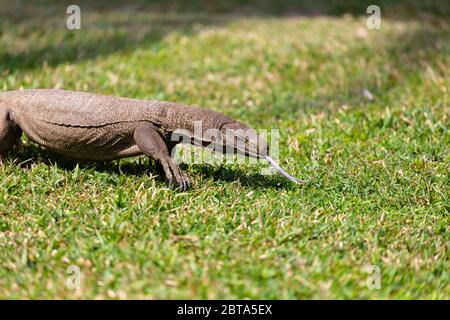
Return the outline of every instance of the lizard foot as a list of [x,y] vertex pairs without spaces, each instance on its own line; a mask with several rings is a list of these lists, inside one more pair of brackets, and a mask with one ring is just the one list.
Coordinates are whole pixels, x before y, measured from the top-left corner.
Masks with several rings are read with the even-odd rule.
[[182,193],[190,188],[190,180],[185,172],[180,169],[173,161],[162,161],[161,164],[166,176],[166,181],[168,186],[175,189],[179,189]]

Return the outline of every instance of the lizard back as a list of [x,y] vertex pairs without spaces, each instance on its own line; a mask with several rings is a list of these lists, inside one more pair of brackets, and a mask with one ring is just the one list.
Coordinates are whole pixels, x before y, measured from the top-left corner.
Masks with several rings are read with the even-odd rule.
[[5,99],[13,108],[13,114],[19,116],[26,114],[28,118],[39,120],[50,123],[69,126],[86,127],[97,127],[122,122],[145,121],[150,121],[156,124],[160,124],[164,107],[162,102],[156,101],[142,100],[109,96],[91,93],[53,89],[32,89],[28,90],[4,92],[0,94],[0,99]]

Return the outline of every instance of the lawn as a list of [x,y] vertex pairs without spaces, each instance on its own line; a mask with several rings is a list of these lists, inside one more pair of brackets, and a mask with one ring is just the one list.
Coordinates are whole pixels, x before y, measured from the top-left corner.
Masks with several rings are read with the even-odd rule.
[[98,2],[94,7],[86,1],[78,1],[82,12],[81,30],[66,30],[65,21],[66,6],[63,1],[0,1],[0,91],[27,88],[61,88],[137,98],[176,101],[214,109],[259,129],[280,129],[279,160],[285,170],[309,183],[298,186],[277,175],[260,175],[264,163],[208,164],[183,164],[193,181],[192,189],[182,194],[168,188],[158,177],[152,162],[143,157],[102,164],[77,163],[41,149],[23,137],[23,144],[10,153],[0,168],[0,298],[151,298],[286,299],[313,298],[450,299],[449,252],[449,89],[450,57],[449,6],[443,1],[380,1],[382,29],[369,30],[366,25],[368,1],[278,1],[193,1],[188,5],[178,0],[167,6],[163,1]]

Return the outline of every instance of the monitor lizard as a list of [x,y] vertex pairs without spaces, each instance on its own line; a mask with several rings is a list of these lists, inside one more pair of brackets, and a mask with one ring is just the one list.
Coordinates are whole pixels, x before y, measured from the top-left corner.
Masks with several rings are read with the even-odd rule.
[[[215,146],[215,151],[240,153],[247,156],[265,159],[286,177],[297,183],[305,182],[289,175],[269,157],[269,149],[267,143],[258,136],[255,130],[240,122],[217,112],[199,107],[164,101],[135,99],[103,95],[92,93],[54,89],[32,89],[0,92],[0,161],[20,139],[22,132],[30,139],[45,148],[75,159],[94,161],[106,161],[141,155],[145,155],[153,159],[164,173],[168,185],[184,191],[190,187],[190,181],[186,173],[182,171],[171,156],[173,148],[180,142],[187,142],[199,146]],[[195,125],[201,123],[201,135],[195,134]],[[230,139],[226,134],[229,129],[237,133]],[[173,142],[174,133],[181,130],[181,134],[177,135],[178,139]],[[204,134],[212,128],[217,134]]]

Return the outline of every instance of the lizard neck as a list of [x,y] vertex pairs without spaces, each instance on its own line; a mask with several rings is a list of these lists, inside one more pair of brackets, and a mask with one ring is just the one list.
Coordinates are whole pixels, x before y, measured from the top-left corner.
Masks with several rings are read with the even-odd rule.
[[192,136],[201,134],[204,135],[209,130],[221,130],[223,125],[234,122],[234,120],[224,115],[214,111],[198,107],[179,104],[175,103],[166,102],[158,108],[159,117],[161,120],[161,128],[168,132],[173,132],[177,130],[181,130],[184,131]]

